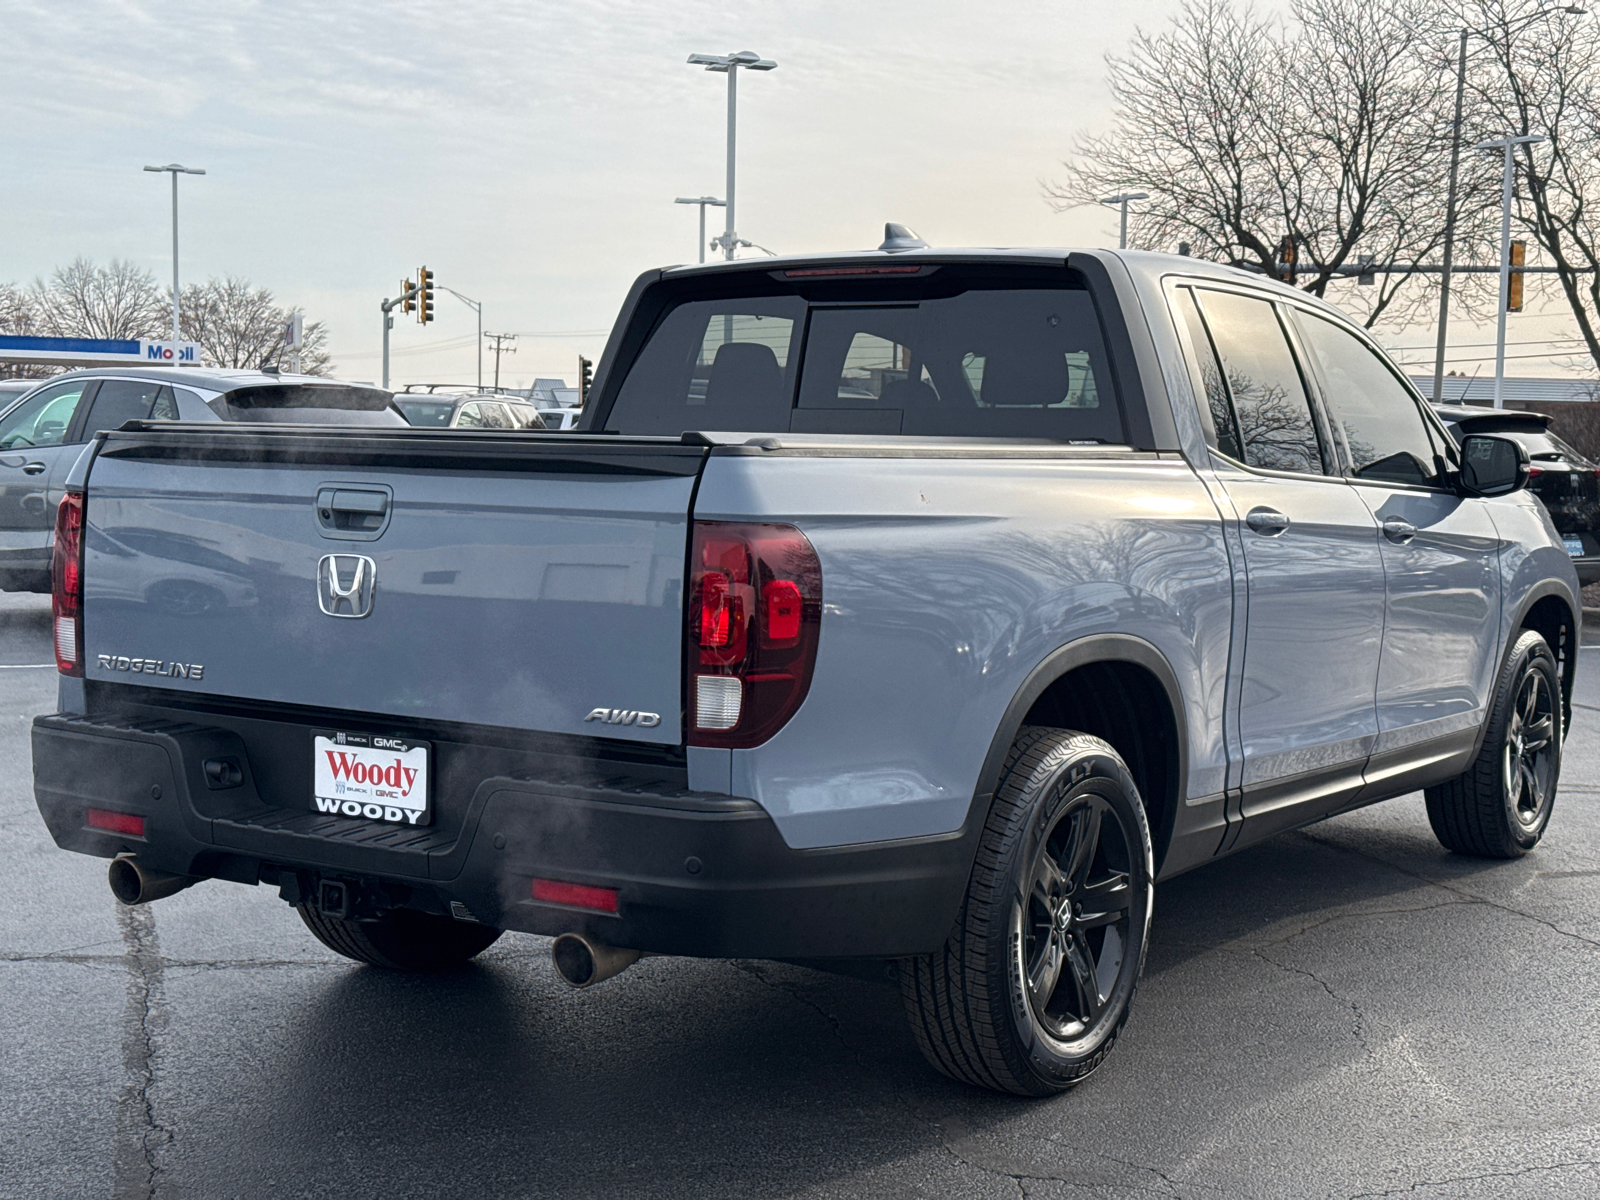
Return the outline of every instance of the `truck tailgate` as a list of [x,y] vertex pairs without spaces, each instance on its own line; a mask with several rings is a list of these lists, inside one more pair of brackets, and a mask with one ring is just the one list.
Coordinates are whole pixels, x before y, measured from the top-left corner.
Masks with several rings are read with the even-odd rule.
[[675,744],[681,740],[683,581],[692,491],[706,449],[664,439],[397,431],[171,427],[110,433],[88,472],[84,574],[84,642],[87,679],[366,713]]

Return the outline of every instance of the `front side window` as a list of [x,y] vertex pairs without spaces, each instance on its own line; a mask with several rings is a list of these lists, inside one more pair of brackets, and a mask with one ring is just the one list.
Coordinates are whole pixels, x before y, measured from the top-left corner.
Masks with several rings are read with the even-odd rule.
[[1222,364],[1226,386],[1231,398],[1242,462],[1254,468],[1310,474],[1323,473],[1323,461],[1306,390],[1285,334],[1270,301],[1230,292],[1205,290],[1199,295],[1205,319]]
[[1360,479],[1417,486],[1430,486],[1437,481],[1441,451],[1411,391],[1403,385],[1376,354],[1350,332],[1321,317],[1302,312],[1296,318],[1321,378],[1328,414],[1347,445],[1353,475]]
[[79,379],[48,387],[22,404],[0,424],[0,450],[20,449],[60,445],[64,442],[85,389],[90,381]]

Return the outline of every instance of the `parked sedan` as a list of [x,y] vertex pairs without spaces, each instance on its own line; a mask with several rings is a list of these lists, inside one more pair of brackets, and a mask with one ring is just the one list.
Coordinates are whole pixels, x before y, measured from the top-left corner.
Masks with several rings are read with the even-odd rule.
[[95,432],[119,428],[129,420],[280,423],[405,425],[387,390],[307,376],[209,368],[114,367],[84,369],[30,382],[30,389],[0,413],[0,589],[47,592],[55,513],[66,474]]
[[1549,430],[1550,416],[1530,411],[1488,409],[1467,405],[1434,405],[1434,409],[1458,442],[1468,434],[1494,434],[1510,438],[1525,447],[1531,460],[1529,489],[1542,500],[1572,559],[1582,585],[1600,582],[1600,467]]
[[431,394],[401,394],[396,396],[396,403],[411,425],[430,428],[471,428],[480,429],[543,430],[547,426],[539,411],[532,405],[506,396],[490,394],[443,395]]

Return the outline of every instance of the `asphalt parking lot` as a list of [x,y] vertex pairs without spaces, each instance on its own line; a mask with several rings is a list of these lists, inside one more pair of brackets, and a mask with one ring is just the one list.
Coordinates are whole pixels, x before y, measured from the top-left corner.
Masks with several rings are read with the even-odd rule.
[[921,1061],[891,987],[772,963],[649,959],[591,992],[569,993],[552,972],[546,940],[509,934],[460,975],[416,979],[355,966],[322,949],[273,891],[211,882],[139,910],[120,909],[106,888],[104,863],[55,850],[31,800],[28,721],[54,705],[47,598],[0,595],[0,1090],[0,1197],[870,1196],[875,1197],[1503,1197],[1600,1195],[1600,751],[1600,645],[1586,651],[1556,814],[1542,847],[1518,863],[1453,858],[1436,845],[1417,795],[1335,819],[1167,883],[1158,890],[1152,953],[1124,1042],[1091,1083],[1052,1101],[1024,1103],[944,1081]]

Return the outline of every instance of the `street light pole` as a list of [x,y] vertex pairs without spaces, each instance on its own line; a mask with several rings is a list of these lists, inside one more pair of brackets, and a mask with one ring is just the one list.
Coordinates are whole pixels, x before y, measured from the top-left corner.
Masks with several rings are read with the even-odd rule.
[[166,172],[171,174],[172,192],[172,253],[173,265],[172,326],[171,337],[174,342],[180,340],[179,254],[178,201],[178,174],[204,175],[206,170],[189,168],[175,163],[171,163],[164,166],[144,166],[143,171],[158,173]]
[[763,59],[752,50],[725,55],[691,54],[687,60],[690,65],[702,65],[709,71],[726,73],[728,77],[725,202],[725,231],[719,240],[727,260],[733,260],[737,244],[735,209],[735,185],[737,74],[740,67],[761,71],[771,71],[778,65],[775,61]]
[[1104,198],[1098,202],[1104,205],[1120,207],[1120,220],[1119,249],[1127,249],[1128,205],[1130,201],[1141,200],[1148,198],[1148,193],[1123,193],[1115,196]]
[[705,210],[707,206],[726,207],[726,201],[709,196],[702,196],[697,198],[681,197],[675,199],[675,204],[686,205],[691,204],[699,206],[699,252],[698,261],[703,264],[705,260],[705,254],[707,246],[706,235],[706,214]]
[[1478,143],[1473,149],[1483,151],[1497,149],[1503,150],[1503,170],[1502,209],[1495,381],[1493,408],[1503,409],[1503,384],[1510,267],[1510,224],[1513,189],[1513,154],[1516,146],[1541,143],[1547,139],[1539,135],[1507,136]]

